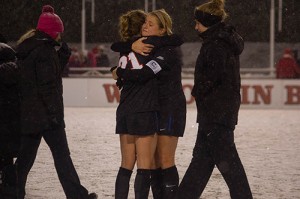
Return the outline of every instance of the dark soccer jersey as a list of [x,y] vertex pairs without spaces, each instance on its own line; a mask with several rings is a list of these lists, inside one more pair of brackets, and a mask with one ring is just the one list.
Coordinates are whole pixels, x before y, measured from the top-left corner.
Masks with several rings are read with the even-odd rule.
[[182,89],[181,76],[182,60],[181,62],[179,51],[178,53],[179,48],[171,47],[162,47],[158,49],[157,48],[154,54],[147,56],[142,56],[138,54],[135,56],[138,60],[137,62],[144,65],[144,67],[141,66],[141,70],[135,70],[137,71],[127,69],[123,70],[118,70],[118,75],[120,75],[124,80],[128,80],[136,82],[144,83],[156,77],[158,81],[158,92],[159,104],[166,104],[171,103],[175,100],[169,100],[175,97],[178,98],[180,95],[180,98],[184,98],[183,90]]
[[[138,54],[135,55],[138,65],[142,64],[145,66],[138,70],[132,70],[119,68],[117,71],[118,76],[123,78],[124,81],[136,82],[140,84],[143,84],[148,81],[153,79],[157,79],[158,87],[159,115],[159,120],[160,134],[164,135],[179,136],[177,137],[183,136],[185,127],[186,113],[186,100],[182,89],[181,76],[182,61],[181,59],[180,44],[173,43],[171,38],[165,46],[166,41],[159,41],[167,38],[150,38],[147,39],[149,43],[154,44],[155,47],[149,56],[144,57]],[[120,44],[118,44],[119,46],[115,45],[114,48],[119,50]],[[124,51],[124,46],[120,49]]]
[[[128,80],[123,79],[123,87],[121,91],[120,102],[118,109],[118,115],[125,115],[129,113],[145,112],[152,111],[159,111],[158,96],[158,88],[157,79],[154,78],[146,82],[140,82]],[[131,52],[128,54],[124,54],[120,56],[119,63],[119,67],[124,69],[135,70],[139,70],[145,67],[141,64],[139,64],[137,56],[141,56]],[[147,57],[143,57],[142,59],[147,59]]]

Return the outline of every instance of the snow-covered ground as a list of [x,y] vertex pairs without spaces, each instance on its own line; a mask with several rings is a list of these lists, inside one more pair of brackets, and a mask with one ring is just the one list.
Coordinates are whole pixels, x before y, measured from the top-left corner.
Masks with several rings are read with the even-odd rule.
[[[300,110],[248,110],[240,109],[239,123],[235,132],[235,139],[239,154],[244,165],[253,193],[254,199],[300,199]],[[120,160],[119,141],[118,136],[114,134],[115,122],[115,108],[65,108],[65,115],[67,135],[72,158],[83,185],[90,190],[98,193],[99,199],[114,198],[114,189],[115,177],[120,164]],[[37,158],[28,178],[26,199],[64,199],[65,197],[54,168],[53,161],[50,151],[43,140],[40,147]],[[186,130],[184,137],[180,139],[179,145],[177,151],[177,165],[179,172],[180,178],[182,178],[190,161],[197,131],[197,127],[195,122],[196,114],[196,109],[188,109]],[[230,199],[227,187],[216,168],[204,192],[201,197],[203,199]],[[130,199],[134,199],[133,188],[134,172],[131,184]]]

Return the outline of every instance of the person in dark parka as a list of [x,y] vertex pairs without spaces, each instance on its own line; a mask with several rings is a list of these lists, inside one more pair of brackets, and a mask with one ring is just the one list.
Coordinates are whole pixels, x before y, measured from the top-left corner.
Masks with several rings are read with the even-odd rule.
[[69,199],[93,199],[98,197],[95,193],[88,194],[87,189],[81,185],[80,181],[71,159],[65,131],[63,96],[62,74],[63,68],[67,63],[70,55],[70,50],[64,41],[58,51],[54,48],[59,45],[60,35],[64,29],[61,19],[54,13],[54,9],[48,5],[43,7],[43,12],[40,17],[38,23],[37,28],[28,32],[19,39],[17,49],[18,65],[20,69],[21,112],[21,134],[22,134],[20,151],[16,162],[17,166],[17,176],[18,180],[17,187],[18,199],[23,199],[25,195],[25,187],[28,174],[33,164],[42,138],[44,138],[52,153],[56,170],[66,196]]
[[237,123],[240,104],[240,89],[239,56],[243,50],[243,39],[238,34],[232,26],[226,25],[223,21],[226,16],[223,0],[212,0],[195,8],[195,29],[199,32],[203,42],[200,52],[196,62],[194,82],[194,86],[192,90],[192,94],[195,98],[198,112],[197,121],[199,124],[198,133],[193,153],[193,157],[180,185],[178,193],[178,198],[183,199],[198,199],[206,186],[215,166],[216,166],[222,175],[229,189],[231,198],[236,199],[252,199],[252,195],[245,171],[237,151],[234,141],[234,130]]
[[16,62],[16,57],[15,52],[10,46],[6,44],[6,41],[0,33],[0,198],[8,191],[9,187],[15,186],[16,181],[14,159],[17,155],[19,149],[20,141],[20,130],[19,103],[18,80],[18,68]]

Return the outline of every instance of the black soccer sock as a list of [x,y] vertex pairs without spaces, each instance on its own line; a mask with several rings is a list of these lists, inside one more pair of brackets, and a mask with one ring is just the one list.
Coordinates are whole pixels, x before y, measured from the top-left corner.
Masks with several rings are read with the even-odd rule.
[[172,166],[172,167],[165,169],[162,170],[163,190],[163,199],[173,199],[175,198],[178,187],[179,181],[179,177],[178,172],[176,166]]
[[151,170],[151,187],[153,198],[154,199],[162,199],[162,175],[161,171],[162,172],[161,168],[157,168],[159,169]]
[[137,175],[136,175],[134,187],[135,193],[135,199],[148,199],[149,192],[150,188],[151,176],[151,170],[149,169],[138,169],[137,171]]
[[115,186],[115,199],[127,199],[128,197],[129,188],[130,184],[130,180],[132,172],[133,171],[120,167],[119,170],[116,181]]

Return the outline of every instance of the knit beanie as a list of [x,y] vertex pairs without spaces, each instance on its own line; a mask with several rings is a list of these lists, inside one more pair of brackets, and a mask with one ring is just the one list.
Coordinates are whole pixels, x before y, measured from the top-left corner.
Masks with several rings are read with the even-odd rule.
[[59,16],[54,13],[54,9],[53,7],[49,5],[45,5],[44,7],[43,5],[42,13],[39,18],[37,26],[37,30],[44,32],[50,36],[54,39],[56,39],[59,33],[62,33],[64,30],[64,26],[62,21]]

